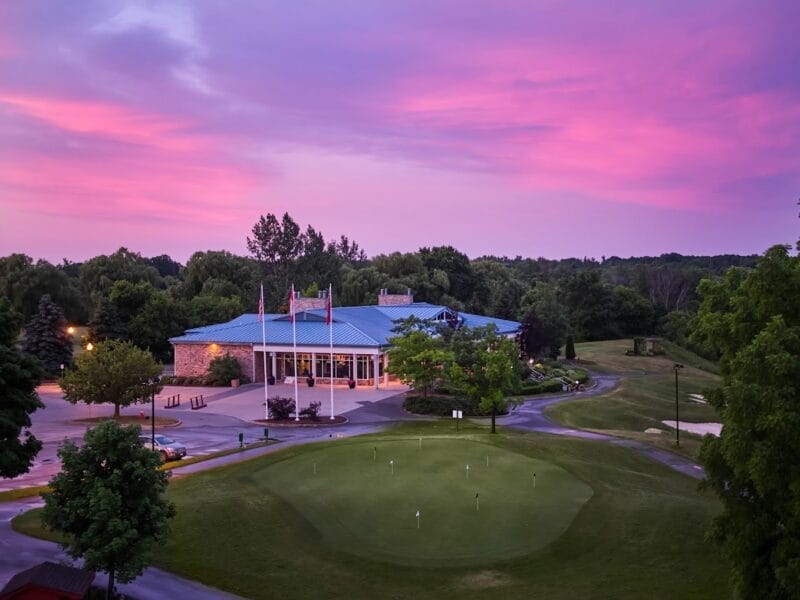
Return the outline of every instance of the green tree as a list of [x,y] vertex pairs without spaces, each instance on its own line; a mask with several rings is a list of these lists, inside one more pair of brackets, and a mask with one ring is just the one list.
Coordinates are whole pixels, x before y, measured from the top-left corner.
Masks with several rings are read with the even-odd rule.
[[447,365],[452,358],[451,354],[445,349],[441,338],[432,336],[426,323],[417,319],[411,318],[400,324],[396,330],[401,334],[390,339],[392,347],[389,351],[389,365],[387,369],[389,373],[396,374],[401,380],[426,397],[437,380],[441,379],[446,371]]
[[140,348],[150,350],[157,359],[163,361],[169,361],[172,356],[172,347],[169,341],[169,337],[181,335],[188,325],[184,303],[173,298],[165,292],[157,292],[150,297],[128,324],[129,339]]
[[722,499],[723,511],[714,519],[711,535],[722,547],[732,566],[733,583],[740,598],[799,598],[800,592],[800,377],[800,257],[790,256],[786,247],[778,246],[770,249],[751,273],[731,268],[722,280],[703,280],[699,289],[702,299],[696,323],[695,339],[720,354],[722,386],[706,395],[722,417],[723,428],[719,438],[705,437],[700,458],[708,474],[705,484]]
[[465,302],[471,298],[474,292],[475,284],[475,276],[468,257],[451,246],[442,246],[430,248],[424,247],[419,250],[419,255],[426,269],[430,272],[438,270],[445,274],[449,283],[448,287],[449,294],[458,300]]
[[183,296],[188,299],[198,295],[228,297],[238,296],[245,307],[251,309],[256,306],[258,299],[258,289],[260,277],[258,263],[250,258],[238,256],[226,251],[195,252],[190,258],[183,271]]
[[83,305],[77,279],[70,276],[62,269],[42,260],[38,261],[34,264],[31,258],[22,254],[14,254],[0,259],[0,293],[8,298],[15,310],[20,313],[25,321],[29,320],[36,312],[39,300],[43,295],[48,294],[64,311],[67,318],[72,322],[82,322],[86,317],[86,311]]
[[6,298],[0,296],[0,389],[2,393],[0,404],[0,477],[15,477],[28,471],[34,458],[43,445],[28,431],[23,431],[31,426],[30,415],[39,408],[43,408],[35,389],[41,379],[41,369],[38,360],[29,355],[21,353],[17,348],[17,340],[20,330],[21,319]]
[[123,247],[110,255],[102,255],[95,257],[81,265],[79,278],[81,288],[88,298],[98,298],[103,295],[107,295],[114,282],[122,280],[135,284],[141,282],[147,282],[157,287],[161,285],[162,281],[157,268],[148,263],[140,254],[130,251]]
[[616,301],[613,288],[602,280],[601,273],[597,270],[587,270],[574,273],[563,281],[560,286],[561,292],[561,298],[570,319],[570,329],[579,339],[588,340],[597,340],[618,338],[621,334],[616,317]]
[[576,354],[575,349],[573,337],[570,335],[567,337],[565,351],[565,356],[567,360],[573,360],[576,358]]
[[454,333],[451,340],[451,350],[453,354],[453,362],[448,371],[448,382],[463,395],[476,404],[483,413],[491,415],[491,432],[496,434],[496,416],[503,413],[508,409],[509,403],[507,396],[519,390],[521,378],[521,366],[519,362],[517,344],[511,339],[498,335],[494,325],[471,329],[463,328]]
[[67,401],[74,404],[80,401],[90,404],[112,403],[114,407],[114,417],[118,419],[120,415],[120,406],[149,401],[151,393],[161,391],[161,385],[154,385],[149,382],[159,376],[163,367],[156,362],[150,352],[138,348],[130,342],[110,340],[98,344],[93,350],[78,357],[74,369],[70,370],[59,382]]
[[127,338],[127,328],[118,311],[115,304],[108,298],[102,297],[99,302],[88,325],[88,338],[91,342],[95,343],[112,339],[123,340]]
[[44,494],[43,522],[49,528],[67,535],[62,546],[71,557],[84,559],[85,568],[108,573],[107,598],[112,598],[115,580],[126,583],[138,577],[151,562],[154,544],[165,541],[169,519],[175,514],[174,506],[165,499],[169,474],[159,469],[160,457],[140,443],[140,426],[122,427],[114,421],[105,421],[84,434],[84,444],[80,448],[68,439],[58,451],[63,470],[48,483],[51,491]]
[[196,296],[189,302],[188,309],[188,327],[198,327],[216,323],[221,323],[229,321],[241,315],[244,311],[242,304],[238,296],[228,297],[210,296],[203,295]]
[[557,286],[543,282],[537,282],[536,286],[524,295],[521,301],[520,313],[522,317],[521,345],[523,350],[530,355],[537,356],[544,352],[553,358],[557,358],[560,347],[563,345],[568,327],[568,321],[566,312],[558,296],[559,292]]
[[67,324],[63,312],[51,299],[49,295],[45,295],[40,298],[37,312],[27,324],[25,330],[25,339],[22,347],[23,351],[36,357],[41,361],[45,373],[52,375],[59,374],[61,370],[61,364],[68,368],[72,363],[73,345],[72,340],[67,331]]

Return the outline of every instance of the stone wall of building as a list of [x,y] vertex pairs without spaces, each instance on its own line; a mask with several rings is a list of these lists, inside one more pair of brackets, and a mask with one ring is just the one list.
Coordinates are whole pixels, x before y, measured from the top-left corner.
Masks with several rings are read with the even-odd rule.
[[308,310],[325,309],[327,305],[327,299],[323,297],[315,298],[298,297],[294,299],[295,313],[299,313]]
[[174,345],[175,355],[175,376],[182,377],[199,377],[207,374],[210,361],[216,357],[228,354],[237,359],[242,368],[243,374],[252,379],[253,367],[253,352],[251,344],[179,344]]
[[414,301],[413,296],[410,292],[405,294],[389,294],[386,290],[382,290],[378,297],[378,306],[391,305],[403,305],[412,304]]

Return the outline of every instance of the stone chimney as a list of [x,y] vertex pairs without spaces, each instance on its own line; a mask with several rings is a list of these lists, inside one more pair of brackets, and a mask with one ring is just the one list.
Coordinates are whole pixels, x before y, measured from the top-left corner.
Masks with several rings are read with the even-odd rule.
[[308,310],[325,309],[327,305],[327,290],[318,291],[318,296],[315,298],[308,298],[300,297],[296,291],[295,304],[295,314]]
[[413,295],[410,289],[407,290],[405,294],[389,294],[386,288],[380,290],[378,298],[378,306],[399,305],[406,305],[414,303]]

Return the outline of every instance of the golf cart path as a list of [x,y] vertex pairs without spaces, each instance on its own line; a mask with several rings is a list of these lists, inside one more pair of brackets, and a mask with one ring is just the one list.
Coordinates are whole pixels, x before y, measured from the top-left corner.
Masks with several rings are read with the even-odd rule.
[[563,427],[547,418],[544,413],[545,409],[556,404],[581,397],[602,395],[611,391],[619,384],[621,377],[614,375],[604,375],[592,373],[593,386],[584,392],[572,393],[525,401],[506,416],[498,418],[498,422],[506,426],[528,431],[533,431],[584,439],[602,441],[632,450],[688,476],[697,479],[703,479],[705,474],[701,466],[687,458],[669,451],[656,448],[645,443],[609,435],[572,428]]

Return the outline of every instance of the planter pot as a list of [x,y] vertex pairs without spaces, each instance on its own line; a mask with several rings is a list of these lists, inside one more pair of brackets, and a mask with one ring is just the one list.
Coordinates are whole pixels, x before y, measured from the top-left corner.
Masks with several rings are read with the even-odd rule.
[[354,389],[356,386],[356,382],[353,380],[349,380],[348,382],[348,386],[350,389]]
[[271,385],[275,385],[275,381],[276,381],[274,376],[270,375],[269,377],[268,375],[267,381],[268,385],[273,386]]
[[238,388],[240,384],[240,380],[238,379],[232,379],[231,382],[231,387],[234,388]]
[[315,381],[313,377],[308,377],[306,380],[308,388],[309,387],[314,387],[315,383]]

